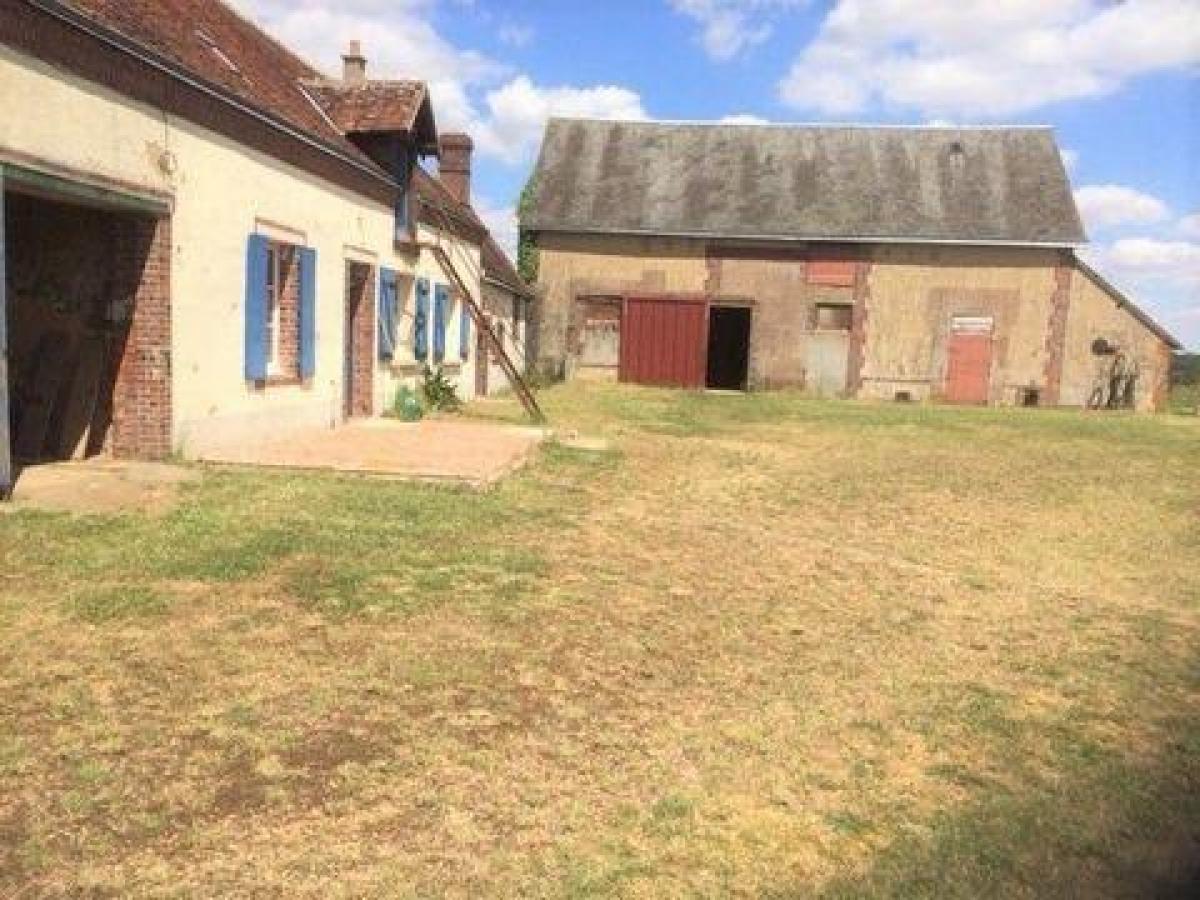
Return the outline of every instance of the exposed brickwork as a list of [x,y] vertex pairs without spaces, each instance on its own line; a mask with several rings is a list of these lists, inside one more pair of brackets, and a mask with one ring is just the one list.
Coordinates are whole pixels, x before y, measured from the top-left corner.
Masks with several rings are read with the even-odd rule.
[[171,312],[170,289],[171,234],[169,219],[122,218],[117,226],[113,265],[118,292],[132,304],[130,326],[124,345],[114,348],[117,353],[111,436],[111,449],[114,456],[160,459],[171,454]]
[[345,411],[348,417],[369,416],[373,414],[373,391],[376,337],[376,320],[374,296],[375,268],[364,264],[348,263],[347,268],[346,307],[346,320],[349,331],[348,349],[351,355],[350,385],[346,395],[347,402]]
[[854,397],[862,387],[866,350],[866,341],[868,322],[868,306],[870,299],[870,277],[872,265],[870,261],[860,261],[855,264],[855,272],[853,292],[853,308],[851,322],[847,376],[847,394]]
[[468,135],[460,133],[442,134],[440,140],[439,177],[448,192],[460,203],[470,204],[472,167],[473,142]]
[[279,313],[279,333],[277,337],[277,353],[275,369],[270,380],[275,383],[297,383],[300,379],[300,291],[299,254],[295,248],[285,245],[277,245],[281,253],[280,264],[282,276]]
[[1047,323],[1045,348],[1046,358],[1044,376],[1044,405],[1057,406],[1060,399],[1068,318],[1070,309],[1070,298],[1071,280],[1074,267],[1067,259],[1057,265],[1054,272],[1055,286],[1050,302],[1049,316]]

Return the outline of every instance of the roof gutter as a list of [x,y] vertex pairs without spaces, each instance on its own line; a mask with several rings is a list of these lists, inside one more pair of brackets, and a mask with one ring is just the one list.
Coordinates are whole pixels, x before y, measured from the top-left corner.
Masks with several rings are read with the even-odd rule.
[[384,184],[396,186],[395,181],[380,170],[355,159],[324,142],[307,135],[302,131],[195,76],[183,68],[147,50],[137,43],[66,6],[59,0],[24,0],[30,5],[78,30],[199,91],[339,161]]
[[873,236],[804,236],[761,234],[727,234],[707,232],[668,231],[649,229],[617,229],[555,226],[548,227],[531,224],[528,229],[537,232],[624,236],[651,236],[698,239],[751,243],[773,242],[778,243],[899,244],[1000,247],[1020,247],[1054,249],[1075,249],[1086,245],[1087,241],[1028,241],[993,239],[954,239],[919,237]]

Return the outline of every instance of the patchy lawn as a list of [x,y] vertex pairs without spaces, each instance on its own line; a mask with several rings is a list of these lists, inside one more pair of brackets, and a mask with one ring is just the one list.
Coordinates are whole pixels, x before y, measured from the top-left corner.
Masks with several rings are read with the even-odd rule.
[[[555,897],[1192,897],[1200,878],[1200,419],[1013,410],[991,411],[819,402],[788,395],[712,396],[573,384],[542,394],[555,425],[609,438],[611,451],[546,448],[538,464],[487,494],[317,475],[208,473],[168,515],[78,519],[25,512],[0,518],[0,896]],[[473,415],[515,417],[512,407],[484,404]]]

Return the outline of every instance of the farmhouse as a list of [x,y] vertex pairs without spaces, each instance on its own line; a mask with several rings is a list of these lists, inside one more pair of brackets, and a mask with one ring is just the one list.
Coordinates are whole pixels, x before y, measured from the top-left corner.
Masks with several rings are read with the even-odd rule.
[[[10,454],[25,462],[107,453],[147,458],[185,455],[381,413],[427,364],[441,366],[466,398],[484,383],[484,284],[507,291],[507,316],[526,317],[528,292],[469,205],[472,144],[467,135],[438,134],[427,88],[421,81],[371,81],[360,46],[350,46],[340,78],[327,78],[217,0],[0,0],[0,223],[0,496],[7,485]],[[418,161],[438,157],[441,173],[435,178]]]
[[1086,240],[1052,131],[1040,128],[815,127],[555,119],[547,128],[522,226],[537,249],[541,298],[538,344],[540,365],[569,374],[616,377],[626,381],[710,388],[800,387],[822,394],[901,400],[935,399],[969,404],[1162,407],[1174,339],[1074,253]]

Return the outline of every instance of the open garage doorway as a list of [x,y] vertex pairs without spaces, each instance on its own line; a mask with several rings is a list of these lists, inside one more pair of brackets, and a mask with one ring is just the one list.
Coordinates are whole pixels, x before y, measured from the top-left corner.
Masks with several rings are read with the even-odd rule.
[[752,310],[747,307],[723,306],[712,305],[709,312],[706,387],[710,389],[743,390],[747,388]]
[[23,467],[45,462],[79,459],[103,454],[160,459],[170,453],[169,221],[126,209],[113,209],[56,193],[57,178],[12,178],[6,168],[3,179],[3,205],[4,301],[7,374],[2,389],[8,404],[0,432],[11,468],[9,486]]

